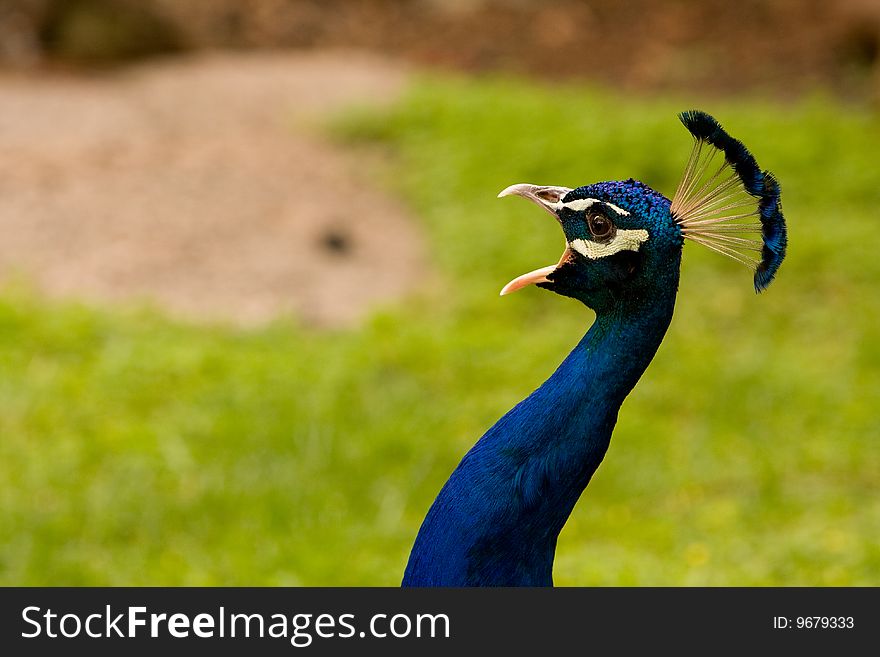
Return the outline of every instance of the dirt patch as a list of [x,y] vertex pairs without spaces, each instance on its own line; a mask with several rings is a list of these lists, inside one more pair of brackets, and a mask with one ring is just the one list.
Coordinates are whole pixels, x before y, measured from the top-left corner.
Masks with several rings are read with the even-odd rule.
[[357,171],[362,163],[311,134],[302,124],[352,103],[385,102],[401,90],[405,75],[399,66],[351,52],[331,55],[214,55],[155,63],[98,78],[70,77],[6,77],[0,86],[0,275],[21,272],[51,294],[107,301],[144,297],[181,316],[258,323],[288,311],[308,322],[323,325],[351,322],[369,306],[404,294],[420,277],[424,250],[415,227],[398,204],[375,189]]

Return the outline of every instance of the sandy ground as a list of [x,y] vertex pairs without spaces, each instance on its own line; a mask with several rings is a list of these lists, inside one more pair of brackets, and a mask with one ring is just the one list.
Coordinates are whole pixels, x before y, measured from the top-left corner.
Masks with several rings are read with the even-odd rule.
[[396,65],[354,52],[329,55],[210,55],[158,62],[103,77],[0,77],[0,277],[22,276],[49,294],[103,302],[146,298],[176,315],[255,324],[289,311],[314,325],[336,325],[354,322],[369,305],[403,295],[420,278],[424,249],[412,221],[395,201],[371,186],[365,163],[318,138],[307,125],[350,104],[386,102],[401,91],[406,74]]

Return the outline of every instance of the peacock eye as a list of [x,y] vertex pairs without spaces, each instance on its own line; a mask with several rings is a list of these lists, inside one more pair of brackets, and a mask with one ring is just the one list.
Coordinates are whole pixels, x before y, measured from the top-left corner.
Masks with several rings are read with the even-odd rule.
[[590,232],[594,239],[603,241],[613,238],[615,231],[615,226],[609,218],[602,214],[594,213],[588,215],[587,221]]

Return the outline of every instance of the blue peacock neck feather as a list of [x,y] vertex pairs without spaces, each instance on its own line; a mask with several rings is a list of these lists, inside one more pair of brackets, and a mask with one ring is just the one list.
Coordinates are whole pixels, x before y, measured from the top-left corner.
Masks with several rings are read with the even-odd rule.
[[492,426],[459,464],[430,509],[414,545],[403,579],[404,586],[552,586],[552,568],[558,534],[607,451],[620,406],[648,366],[667,331],[672,316],[678,284],[679,256],[671,259],[645,287],[617,299],[597,312],[596,321],[552,376],[540,387]]
[[551,585],[553,562],[558,535],[607,450],[620,407],[653,358],[671,321],[678,285],[682,243],[687,238],[753,269],[755,291],[762,292],[773,280],[786,254],[787,230],[781,207],[779,183],[770,171],[762,170],[743,143],[729,135],[713,117],[695,110],[679,115],[695,142],[683,176],[672,201],[635,179],[605,182],[578,188],[521,183],[509,186],[499,196],[520,195],[552,214],[564,232],[567,245],[558,263],[523,274],[503,287],[502,296],[532,284],[579,300],[596,311],[596,322],[553,375],[539,388],[491,427],[459,464],[432,505],[416,539],[402,582],[408,586]]

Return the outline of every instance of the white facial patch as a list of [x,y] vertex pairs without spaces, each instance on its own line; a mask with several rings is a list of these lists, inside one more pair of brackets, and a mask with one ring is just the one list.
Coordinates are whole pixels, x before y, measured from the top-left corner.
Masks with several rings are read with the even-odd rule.
[[648,231],[641,229],[635,230],[617,230],[614,238],[607,242],[601,243],[580,239],[573,240],[569,243],[570,247],[582,255],[593,260],[609,256],[625,250],[638,251],[641,245],[649,239]]
[[588,198],[584,199],[577,199],[564,203],[561,200],[554,203],[547,203],[546,205],[551,208],[558,211],[564,208],[577,212],[586,210],[594,204],[598,203],[602,203],[611,209],[619,215],[624,216],[629,216],[629,212],[613,204],[607,202],[603,202],[596,199]]

